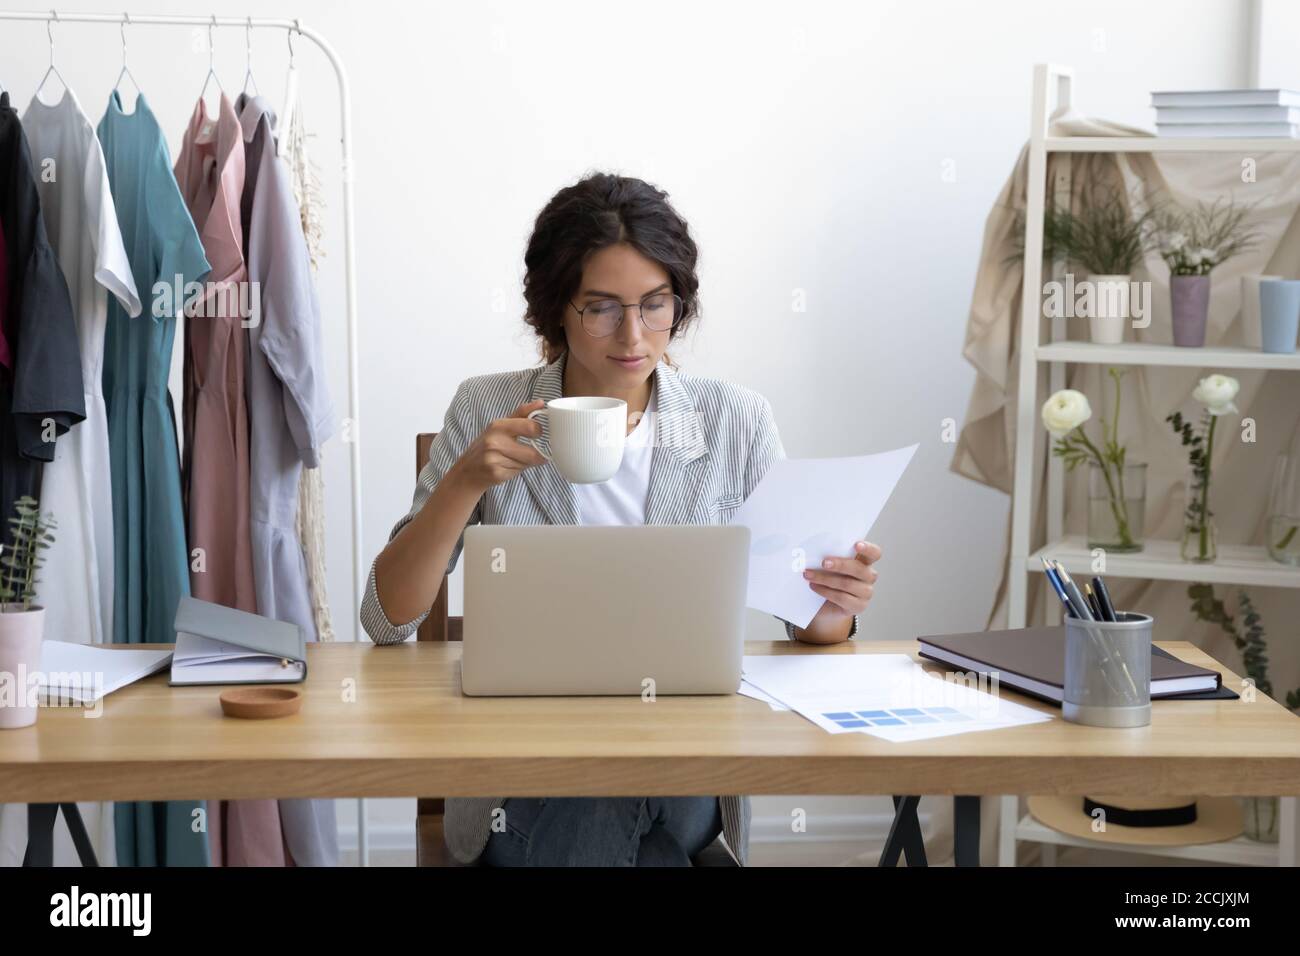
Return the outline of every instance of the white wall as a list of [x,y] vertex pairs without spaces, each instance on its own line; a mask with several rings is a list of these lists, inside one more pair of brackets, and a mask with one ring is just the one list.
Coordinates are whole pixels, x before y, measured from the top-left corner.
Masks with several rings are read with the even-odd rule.
[[1256,26],[1258,45],[1254,66],[1257,74],[1251,78],[1250,85],[1262,88],[1277,88],[1300,89],[1300,51],[1298,41],[1300,37],[1300,5],[1290,0],[1251,0],[1257,9]]
[[[532,219],[552,193],[590,168],[616,169],[661,183],[690,222],[702,249],[703,322],[675,356],[687,369],[755,386],[772,401],[790,457],[858,454],[920,441],[923,448],[870,537],[884,547],[879,595],[865,621],[868,637],[898,638],[983,625],[999,570],[1007,500],[947,472],[951,448],[940,441],[942,419],[963,419],[973,374],[960,355],[984,218],[1027,135],[1031,64],[1047,59],[1076,67],[1076,102],[1086,113],[1150,126],[1149,90],[1233,86],[1245,82],[1248,4],[1234,0],[797,3],[392,3],[257,3],[256,16],[301,16],[335,43],[353,77],[363,415],[365,554],[372,557],[412,497],[414,433],[437,428],[456,384],[468,375],[532,364],[536,354],[520,320],[522,252]],[[341,406],[345,400],[336,96],[330,71],[308,42],[296,44],[329,203],[330,244],[322,282],[333,388]],[[132,69],[177,146],[207,68],[203,30],[129,27]],[[68,24],[56,27],[61,70],[97,121],[121,59],[116,27]],[[352,636],[346,448],[335,441],[327,455],[330,586],[340,639]],[[47,62],[44,25],[0,23],[0,79],[24,105]],[[280,101],[287,55],[283,33],[254,34],[255,73],[262,91]],[[216,70],[229,89],[244,75],[244,32],[218,29]],[[245,15],[248,5],[180,0],[134,6],[132,12]],[[776,623],[755,614],[754,635],[778,637]],[[81,1],[80,9],[117,12],[123,4]],[[807,312],[792,311],[797,294],[806,296]]]

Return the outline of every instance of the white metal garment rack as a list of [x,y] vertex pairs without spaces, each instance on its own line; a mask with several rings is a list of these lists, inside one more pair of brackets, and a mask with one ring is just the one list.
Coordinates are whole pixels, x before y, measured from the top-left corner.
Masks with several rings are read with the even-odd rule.
[[[120,15],[49,11],[0,12],[0,21],[82,22],[119,25],[124,31],[127,26],[152,25],[214,27],[226,26],[247,29],[282,29],[287,31],[291,44],[294,33],[316,44],[328,59],[336,75],[339,94],[343,207],[345,290],[348,361],[348,420],[345,438],[350,454],[353,609],[353,621],[358,620],[361,596],[364,590],[366,569],[362,560],[361,455],[359,412],[358,333],[355,271],[351,126],[349,81],[346,70],[338,54],[324,37],[295,19],[246,17],[139,15],[124,13]],[[358,799],[357,804],[358,857],[360,865],[368,865],[368,837],[364,800]]]

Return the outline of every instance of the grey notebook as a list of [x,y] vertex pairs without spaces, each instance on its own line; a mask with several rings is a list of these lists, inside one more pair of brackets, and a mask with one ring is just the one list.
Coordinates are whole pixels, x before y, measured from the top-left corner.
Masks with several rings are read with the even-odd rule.
[[302,681],[306,678],[305,636],[299,626],[189,597],[182,597],[175,616],[176,641],[171,670],[171,685],[285,683]]

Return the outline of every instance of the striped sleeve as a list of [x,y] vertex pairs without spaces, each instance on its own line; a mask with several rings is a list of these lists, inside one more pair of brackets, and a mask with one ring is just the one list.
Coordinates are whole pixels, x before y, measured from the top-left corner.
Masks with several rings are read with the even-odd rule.
[[[464,452],[475,436],[473,408],[465,383],[461,383],[444,418],[443,428],[432,441],[428,461],[419,473],[411,509],[394,527],[389,537],[390,541],[420,512],[438,484]],[[401,623],[393,622],[381,606],[377,592],[375,563],[372,563],[362,604],[360,617],[363,628],[376,644],[400,643],[415,633],[428,614],[427,610],[412,621]],[[464,537],[463,529],[453,548],[445,573],[451,574],[463,549]],[[481,500],[471,515],[468,524],[478,523],[482,517]]]

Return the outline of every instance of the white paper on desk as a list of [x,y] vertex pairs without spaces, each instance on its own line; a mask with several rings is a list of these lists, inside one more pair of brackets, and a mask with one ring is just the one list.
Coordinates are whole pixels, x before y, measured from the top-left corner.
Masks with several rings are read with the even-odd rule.
[[112,649],[100,646],[45,640],[41,647],[40,693],[47,706],[60,702],[93,703],[105,695],[166,667],[172,658],[172,650],[136,649]]
[[1053,719],[1049,715],[984,692],[975,687],[930,675],[908,655],[876,654],[792,654],[743,657],[744,680],[831,733],[865,733],[895,742],[926,739],[1047,721]]
[[742,680],[738,690],[739,694],[768,704],[773,711],[788,711],[790,708],[749,682]]
[[773,614],[799,627],[806,627],[825,602],[802,576],[802,568],[819,568],[825,556],[850,556],[854,542],[867,536],[918,447],[914,445],[888,452],[858,457],[810,459],[782,459],[775,462],[730,520],[731,524],[748,526],[751,530],[747,606]]

